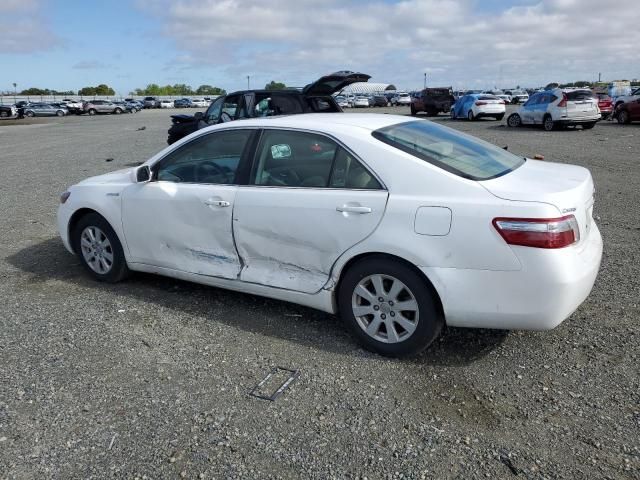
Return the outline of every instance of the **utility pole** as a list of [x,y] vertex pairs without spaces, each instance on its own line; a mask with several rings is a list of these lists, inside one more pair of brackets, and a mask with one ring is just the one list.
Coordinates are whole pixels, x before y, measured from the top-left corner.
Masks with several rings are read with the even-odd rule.
[[250,87],[250,77],[251,76],[247,75],[247,88],[249,91]]
[[13,84],[14,90],[14,104],[17,100],[16,101],[17,90],[17,83],[14,82]]
[[424,76],[424,87],[422,87],[426,89],[426,84],[427,74],[425,71]]
[[599,71],[598,76],[598,81],[600,84],[601,80],[601,74]]

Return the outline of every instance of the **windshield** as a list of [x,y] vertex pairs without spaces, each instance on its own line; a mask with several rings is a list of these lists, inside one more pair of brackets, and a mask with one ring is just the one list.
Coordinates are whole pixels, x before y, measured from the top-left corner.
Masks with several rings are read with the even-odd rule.
[[474,180],[487,180],[501,176],[514,170],[524,164],[525,159],[512,154],[487,142],[482,141],[473,137],[433,123],[419,120],[389,126],[372,132],[373,137],[414,156],[462,177]]

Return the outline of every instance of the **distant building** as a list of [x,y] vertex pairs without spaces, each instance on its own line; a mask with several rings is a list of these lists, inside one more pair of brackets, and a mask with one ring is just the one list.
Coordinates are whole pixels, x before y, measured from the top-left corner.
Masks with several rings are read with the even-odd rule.
[[343,89],[340,93],[342,94],[346,94],[350,93],[355,94],[371,94],[381,92],[389,91],[393,91],[397,90],[396,86],[392,84],[381,83],[365,82],[357,82],[349,85]]

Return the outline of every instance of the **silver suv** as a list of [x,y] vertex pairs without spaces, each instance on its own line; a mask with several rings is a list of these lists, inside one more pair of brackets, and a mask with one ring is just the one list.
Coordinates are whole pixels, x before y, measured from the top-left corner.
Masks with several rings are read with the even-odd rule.
[[98,113],[109,113],[120,114],[124,112],[125,108],[110,101],[104,100],[91,100],[83,103],[83,111],[90,115],[94,115]]

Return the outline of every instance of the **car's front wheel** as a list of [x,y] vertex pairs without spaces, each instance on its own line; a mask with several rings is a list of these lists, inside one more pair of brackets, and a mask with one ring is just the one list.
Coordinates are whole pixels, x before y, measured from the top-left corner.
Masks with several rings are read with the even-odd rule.
[[90,213],[81,218],[75,226],[71,235],[73,247],[85,269],[97,280],[112,283],[118,282],[128,276],[130,272],[127,266],[122,246],[115,232],[106,220],[97,213]]
[[25,114],[27,117],[34,117],[35,115],[36,114],[32,111],[29,111],[25,112]]
[[60,117],[64,116],[64,112],[62,110],[58,110],[56,113],[57,116]]
[[616,115],[616,119],[619,124],[625,124],[630,123],[630,117],[627,111],[623,110],[619,110],[617,114]]
[[341,317],[355,338],[366,348],[383,355],[394,356],[401,356],[417,354],[429,346],[442,330],[443,320],[436,306],[436,300],[425,280],[411,268],[400,262],[383,256],[375,256],[357,262],[347,271],[340,284],[338,295],[338,304]]
[[517,127],[521,126],[522,122],[520,115],[516,113],[512,113],[508,118],[507,121],[507,125],[510,127]]
[[88,112],[89,116],[90,114],[91,116],[96,115],[97,111],[94,109],[89,109]]

